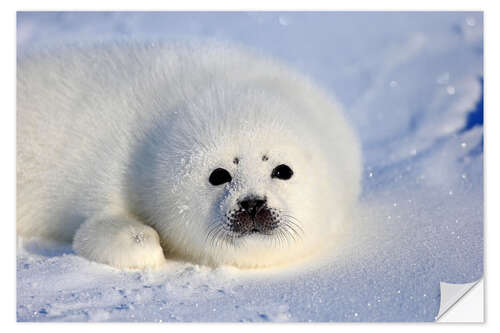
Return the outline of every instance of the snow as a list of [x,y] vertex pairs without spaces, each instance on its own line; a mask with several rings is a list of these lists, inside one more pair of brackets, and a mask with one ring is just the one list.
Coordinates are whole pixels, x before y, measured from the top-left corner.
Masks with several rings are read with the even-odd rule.
[[18,239],[17,268],[17,321],[386,321],[433,321],[438,314],[440,301],[440,282],[465,283],[476,281],[483,275],[483,120],[482,112],[483,42],[483,18],[481,13],[456,12],[392,13],[349,12],[341,13],[254,12],[250,13],[130,13],[18,13],[18,51],[31,47],[67,42],[123,38],[148,39],[198,36],[229,40],[256,48],[284,60],[321,83],[345,106],[349,119],[362,139],[364,162],[363,192],[357,214],[352,223],[352,237],[339,244],[332,244],[332,249],[319,258],[305,258],[290,266],[265,269],[243,270],[232,267],[211,268],[174,260],[163,271],[121,271],[74,256],[70,245]]

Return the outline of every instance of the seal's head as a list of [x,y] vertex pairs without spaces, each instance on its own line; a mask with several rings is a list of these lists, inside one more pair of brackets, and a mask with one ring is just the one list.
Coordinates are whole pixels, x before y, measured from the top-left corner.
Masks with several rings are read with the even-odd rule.
[[[261,90],[243,89],[221,85],[211,88],[179,107],[181,111],[172,113],[167,121],[158,123],[150,132],[142,154],[137,159],[143,162],[134,175],[137,211],[159,232],[165,251],[199,262],[213,265],[228,264],[244,267],[268,266],[294,260],[319,248],[325,244],[336,241],[334,235],[357,191],[346,187],[345,179],[352,178],[345,171],[345,159],[342,151],[338,151],[335,144],[325,145],[323,134],[302,119],[296,117],[301,106],[280,97]],[[333,155],[340,160],[333,165],[324,150],[329,145]]]

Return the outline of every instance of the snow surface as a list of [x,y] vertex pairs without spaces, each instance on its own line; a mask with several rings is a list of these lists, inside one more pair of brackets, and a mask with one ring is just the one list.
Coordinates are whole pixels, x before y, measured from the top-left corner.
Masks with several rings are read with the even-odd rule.
[[363,191],[357,216],[352,223],[352,241],[336,244],[322,258],[302,260],[291,266],[254,270],[243,270],[232,267],[211,268],[183,262],[172,262],[165,270],[158,272],[122,271],[75,256],[70,246],[18,239],[17,268],[17,321],[393,321],[433,321],[439,310],[440,298],[439,282],[464,283],[475,281],[483,275],[483,127],[482,104],[483,50],[483,19],[481,13],[368,13],[272,13],[201,13],[18,13],[18,52],[35,45],[44,46],[54,43],[124,38],[147,39],[193,36],[219,38],[250,46],[282,59],[323,84],[346,108],[348,117],[362,139],[364,159]]

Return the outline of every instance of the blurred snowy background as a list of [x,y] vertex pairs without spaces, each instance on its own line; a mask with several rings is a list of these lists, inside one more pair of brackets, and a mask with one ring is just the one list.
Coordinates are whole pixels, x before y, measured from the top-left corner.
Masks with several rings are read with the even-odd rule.
[[439,282],[464,283],[478,280],[483,274],[483,19],[482,13],[453,12],[391,13],[350,12],[318,13],[283,12],[100,13],[17,13],[17,47],[20,54],[28,48],[70,42],[132,38],[146,40],[191,37],[212,37],[244,44],[279,58],[318,81],[344,105],[349,119],[362,139],[364,159],[363,192],[358,216],[353,223],[354,241],[339,245],[316,263],[303,262],[291,267],[248,271],[229,267],[211,268],[175,261],[162,272],[124,272],[76,257],[69,246],[18,239],[17,268],[17,317],[19,321],[433,321],[438,312],[440,300]]

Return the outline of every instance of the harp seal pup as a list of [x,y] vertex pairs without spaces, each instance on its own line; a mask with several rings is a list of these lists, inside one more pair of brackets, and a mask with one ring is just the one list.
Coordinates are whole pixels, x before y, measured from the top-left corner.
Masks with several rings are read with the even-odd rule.
[[287,263],[312,253],[324,245],[338,242],[338,229],[349,223],[348,214],[355,204],[360,190],[361,158],[359,144],[339,105],[309,79],[274,60],[253,51],[219,42],[194,42],[146,43],[124,42],[81,46],[71,46],[19,56],[17,71],[17,233],[24,238],[38,237],[72,242],[74,251],[80,256],[116,267],[142,269],[163,267],[169,256],[212,266],[231,265],[249,268]]

